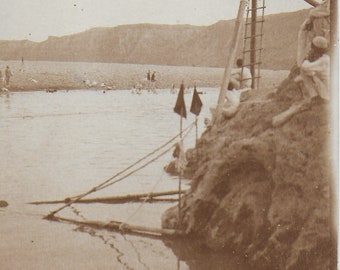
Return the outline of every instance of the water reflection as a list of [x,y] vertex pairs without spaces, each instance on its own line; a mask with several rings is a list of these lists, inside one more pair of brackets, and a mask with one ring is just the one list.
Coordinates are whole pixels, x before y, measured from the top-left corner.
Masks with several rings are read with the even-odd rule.
[[184,238],[180,237],[182,238],[163,239],[164,244],[172,250],[176,256],[178,260],[178,269],[181,269],[181,262],[185,262],[189,270],[224,270],[228,269],[236,270],[255,269],[249,266],[245,257],[236,256],[233,252],[229,251],[214,251],[205,247],[199,240],[191,238]]

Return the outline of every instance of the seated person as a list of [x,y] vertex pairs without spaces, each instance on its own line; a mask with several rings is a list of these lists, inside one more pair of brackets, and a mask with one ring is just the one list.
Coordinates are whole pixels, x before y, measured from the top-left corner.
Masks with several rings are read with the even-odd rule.
[[[226,94],[225,101],[223,105],[221,113],[224,119],[225,118],[230,118],[235,115],[237,111],[240,104],[241,94],[244,92],[251,90],[251,88],[250,87],[241,89],[235,89],[233,84],[231,81],[228,85],[228,90]],[[210,109],[212,115],[212,119],[209,123],[207,122],[209,121],[205,120],[207,127],[211,126],[214,121],[215,121],[217,106],[211,106]]]
[[[240,103],[241,95],[244,92],[251,90],[252,78],[251,73],[249,69],[245,67],[242,68],[243,63],[243,59],[237,59],[236,63],[237,67],[236,72],[232,73],[231,76],[230,81],[228,85],[228,90],[226,93],[225,102],[222,108],[221,114],[225,118],[230,118],[235,115],[238,109]],[[216,115],[217,106],[210,106],[210,110],[212,114],[212,120],[205,119],[205,124],[208,128],[214,123]]]
[[250,71],[247,67],[243,67],[242,69],[243,64],[243,60],[238,58],[236,62],[237,68],[236,72],[233,72],[231,76],[230,82],[232,83],[234,89],[238,89],[247,88],[251,87],[252,81],[252,76]]
[[327,39],[321,36],[317,36],[313,38],[311,46],[311,50],[306,60],[303,61],[300,68],[300,75],[295,78],[295,82],[300,82],[304,99],[296,102],[291,105],[289,109],[283,112],[276,116],[272,120],[272,125],[275,127],[281,125],[291,118],[294,115],[308,108],[311,104],[311,100],[315,97],[321,96],[320,97],[325,100],[330,100],[329,85],[329,79],[330,57],[326,53],[328,45]]
[[327,39],[321,36],[317,36],[313,38],[311,46],[311,50],[306,60],[302,62],[300,70],[301,72],[299,76],[294,81],[302,83],[302,91],[305,99],[309,100],[318,95],[325,100],[329,100],[330,97],[329,90],[330,57],[325,53],[328,47],[328,43]]

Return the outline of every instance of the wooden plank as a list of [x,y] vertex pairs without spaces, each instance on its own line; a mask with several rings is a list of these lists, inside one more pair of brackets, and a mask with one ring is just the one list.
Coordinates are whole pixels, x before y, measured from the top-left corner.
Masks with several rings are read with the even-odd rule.
[[225,68],[221,87],[218,99],[216,111],[216,117],[214,117],[214,122],[217,121],[218,123],[222,116],[221,111],[222,113],[222,108],[224,103],[227,89],[231,76],[232,67],[236,56],[236,52],[238,48],[239,41],[242,30],[244,12],[248,1],[240,0],[240,2],[237,17],[235,21],[235,24],[232,39],[229,45],[228,52],[228,60]]
[[[168,201],[170,202],[175,200],[172,198],[156,199],[156,197],[175,195],[179,194],[179,191],[175,190],[173,191],[169,191],[150,193],[136,194],[132,194],[121,196],[94,198],[83,199],[72,202],[75,203],[106,203],[111,204],[117,203],[138,202],[143,201],[150,202],[154,201],[157,202],[164,202]],[[39,201],[31,202],[27,203],[29,204],[33,204],[37,205],[44,204],[51,204],[68,203],[72,200],[69,198],[67,198],[63,200]],[[185,194],[186,189],[180,192]]]
[[142,235],[161,236],[182,236],[185,234],[181,231],[172,229],[166,229],[151,227],[136,225],[127,224],[119,221],[111,221],[107,223],[101,221],[89,220],[84,221],[75,219],[53,216],[50,218],[45,218],[52,221],[56,221],[69,223],[77,225],[87,226],[99,229],[102,229],[118,231],[124,233],[129,233]]

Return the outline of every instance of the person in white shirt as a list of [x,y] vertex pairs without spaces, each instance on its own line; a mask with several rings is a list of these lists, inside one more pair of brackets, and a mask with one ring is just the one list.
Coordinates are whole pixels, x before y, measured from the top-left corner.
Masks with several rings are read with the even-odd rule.
[[[223,105],[221,112],[222,116],[227,119],[233,117],[236,113],[240,104],[241,96],[242,93],[251,90],[252,78],[251,72],[248,68],[244,67],[242,69],[243,63],[243,59],[237,59],[236,63],[237,67],[236,71],[231,74],[230,81],[228,85],[228,90],[226,93],[225,102]],[[210,120],[206,118],[205,121],[206,126],[209,127],[215,122],[217,106],[211,106],[210,109],[212,115],[212,119]]]
[[311,50],[306,60],[302,62],[300,70],[300,75],[294,80],[297,82],[301,82],[301,86],[303,94],[305,99],[310,99],[316,96],[319,96],[325,100],[329,100],[330,96],[329,90],[330,58],[326,53],[328,47],[328,43],[327,39],[321,36],[317,36],[313,38],[311,46]]
[[272,118],[272,125],[275,127],[281,125],[290,119],[294,115],[308,108],[312,103],[312,98],[319,97],[327,101],[330,99],[329,81],[330,67],[330,57],[326,53],[328,47],[328,43],[327,39],[321,36],[317,36],[312,39],[311,50],[307,58],[302,63],[300,69],[300,75],[295,78],[294,81],[301,84],[301,88],[303,96],[303,99],[292,104],[289,109]]
[[247,88],[251,87],[252,81],[252,76],[250,71],[247,67],[243,67],[242,69],[243,64],[243,60],[241,59],[237,59],[236,63],[237,67],[237,69],[236,71],[232,73],[230,81],[230,83],[232,83],[234,89],[238,89]]

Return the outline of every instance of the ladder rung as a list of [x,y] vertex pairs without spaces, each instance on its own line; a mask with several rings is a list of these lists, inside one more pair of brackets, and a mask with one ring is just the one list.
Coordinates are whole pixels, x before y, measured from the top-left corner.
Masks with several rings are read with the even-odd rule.
[[262,77],[260,76],[254,76],[254,77],[246,79],[242,79],[240,80],[241,82],[254,79],[258,79]]
[[256,77],[252,77],[248,79],[241,79],[240,82],[249,81],[253,79],[259,79],[262,77],[260,76],[254,76]]
[[261,6],[263,7],[251,8],[247,9],[247,11],[251,11],[255,10],[264,9],[267,7],[265,6]]
[[254,62],[256,63],[252,63],[245,65],[243,65],[243,67],[254,66],[255,65],[259,65],[263,63],[261,62]]
[[264,35],[262,34],[258,34],[256,35],[255,35],[244,37],[244,39],[248,39],[256,37],[260,37]]
[[239,81],[243,81],[252,80],[252,78],[248,78],[246,79],[242,79]]
[[262,23],[266,20],[262,19],[264,20],[258,20],[254,22],[249,22],[245,23],[245,25],[249,25],[255,23]]
[[244,53],[247,53],[255,51],[259,51],[263,50],[263,48],[259,48],[257,49],[253,49],[245,50]]

